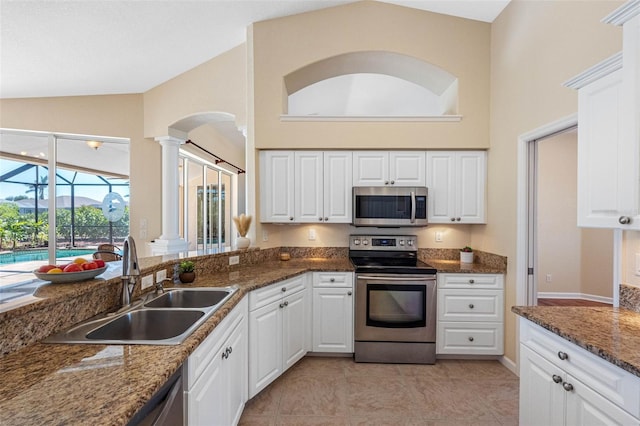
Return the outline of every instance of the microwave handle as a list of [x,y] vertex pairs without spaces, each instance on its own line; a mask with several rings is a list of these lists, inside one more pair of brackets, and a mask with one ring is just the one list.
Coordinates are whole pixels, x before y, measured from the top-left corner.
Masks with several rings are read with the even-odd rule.
[[415,192],[413,191],[410,192],[411,202],[411,216],[410,221],[411,223],[415,223],[416,213],[416,199]]

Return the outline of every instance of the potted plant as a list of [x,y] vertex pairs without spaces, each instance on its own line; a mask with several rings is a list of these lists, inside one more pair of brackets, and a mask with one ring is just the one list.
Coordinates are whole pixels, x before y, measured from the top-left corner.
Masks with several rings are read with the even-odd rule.
[[195,262],[186,260],[181,262],[180,263],[178,268],[179,272],[179,278],[182,283],[192,283],[195,279]]
[[466,246],[460,250],[460,262],[463,263],[473,263],[474,257],[473,249],[469,246]]
[[236,245],[238,249],[245,249],[250,246],[251,240],[248,238],[246,236],[249,230],[252,218],[252,216],[248,216],[243,214],[237,217],[232,217],[235,224],[240,237],[238,237]]

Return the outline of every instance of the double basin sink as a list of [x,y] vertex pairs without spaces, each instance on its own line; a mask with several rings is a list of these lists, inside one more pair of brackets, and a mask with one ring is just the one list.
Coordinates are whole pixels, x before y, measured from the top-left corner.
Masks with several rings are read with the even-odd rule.
[[63,332],[48,337],[44,342],[51,343],[124,344],[176,345],[181,343],[196,329],[216,312],[238,289],[234,287],[188,288],[168,289],[164,294],[147,296],[126,309],[114,313],[102,314],[79,324]]

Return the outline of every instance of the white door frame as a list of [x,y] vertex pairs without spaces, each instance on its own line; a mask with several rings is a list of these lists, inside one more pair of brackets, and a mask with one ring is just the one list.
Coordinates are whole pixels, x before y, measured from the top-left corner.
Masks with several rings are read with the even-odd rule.
[[[545,125],[519,136],[518,143],[517,202],[517,235],[516,258],[516,305],[530,305],[528,281],[528,242],[527,238],[529,210],[528,191],[529,143],[561,132],[577,125],[578,121],[577,112],[566,117]],[[619,285],[622,275],[622,231],[617,228],[614,232],[613,275],[613,307],[619,306]]]

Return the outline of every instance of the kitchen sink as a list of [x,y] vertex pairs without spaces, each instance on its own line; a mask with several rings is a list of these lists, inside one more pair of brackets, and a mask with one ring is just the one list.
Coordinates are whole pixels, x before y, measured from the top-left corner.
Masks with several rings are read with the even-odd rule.
[[206,288],[170,289],[159,295],[149,295],[133,304],[125,310],[99,315],[60,333],[51,336],[44,340],[45,343],[121,344],[137,344],[174,345],[182,343],[189,335],[217,311],[238,289],[234,287]]
[[171,290],[149,302],[145,303],[145,307],[164,308],[201,308],[215,306],[228,296],[232,289],[224,288],[199,288],[195,289],[179,289]]

